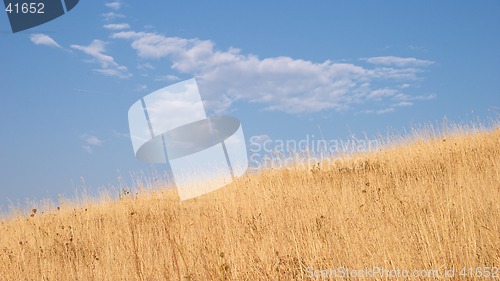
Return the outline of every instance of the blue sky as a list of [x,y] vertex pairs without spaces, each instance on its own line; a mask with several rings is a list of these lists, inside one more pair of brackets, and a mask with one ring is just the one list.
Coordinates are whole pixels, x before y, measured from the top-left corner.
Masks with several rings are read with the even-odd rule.
[[476,118],[497,117],[500,111],[500,1],[483,1],[312,1],[112,1],[82,1],[69,13],[46,24],[12,35],[6,13],[0,13],[0,174],[0,204],[5,208],[10,201],[24,203],[26,199],[56,198],[60,194],[70,197],[84,185],[91,190],[119,185],[119,181],[129,182],[138,175],[164,171],[164,167],[147,165],[136,161],[128,134],[127,112],[131,105],[145,95],[170,84],[195,77],[209,114],[229,114],[241,120],[246,138],[297,140],[313,135],[328,139],[347,139],[353,135],[375,135],[410,127],[415,124],[440,121],[445,117],[453,122],[466,122]]

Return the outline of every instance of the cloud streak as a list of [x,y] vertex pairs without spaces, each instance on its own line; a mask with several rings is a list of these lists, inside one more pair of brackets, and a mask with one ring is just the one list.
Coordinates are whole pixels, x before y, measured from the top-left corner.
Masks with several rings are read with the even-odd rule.
[[106,43],[100,40],[94,40],[88,45],[71,45],[71,48],[81,51],[86,54],[92,57],[94,62],[98,63],[101,67],[98,69],[94,69],[94,71],[108,76],[112,76],[120,78],[127,78],[131,76],[126,67],[116,63],[113,57],[109,55],[105,54],[106,50]]
[[125,23],[120,23],[122,24],[107,24],[103,25],[104,28],[110,30],[118,30],[129,29],[130,27],[130,25]]
[[105,6],[114,10],[119,10],[121,7],[121,3],[117,1],[113,1],[115,2],[110,2],[105,4]]
[[53,39],[49,36],[44,34],[31,34],[30,36],[30,40],[36,45],[43,45],[52,47],[61,48],[61,46]]
[[108,21],[118,18],[124,18],[125,16],[121,14],[113,12],[107,12],[109,13],[104,13],[101,15],[104,19]]
[[[320,63],[288,57],[261,58],[252,54],[243,54],[240,49],[230,48],[224,51],[216,49],[213,41],[194,38],[190,39],[165,36],[157,33],[149,32],[122,31],[113,33],[111,38],[131,41],[131,46],[140,58],[154,60],[166,58],[172,62],[171,67],[178,72],[195,76],[199,82],[200,90],[209,109],[219,113],[225,111],[235,102],[240,100],[264,105],[264,110],[279,111],[290,113],[306,113],[333,110],[341,111],[349,109],[359,104],[373,101],[391,103],[423,99],[422,97],[409,95],[405,92],[433,62],[414,58],[388,57],[378,57],[361,59],[375,66],[367,67],[350,63],[341,63],[328,60]],[[379,114],[394,111],[392,110],[373,111]]]
[[84,143],[84,145],[82,147],[86,152],[90,154],[94,152],[94,148],[97,146],[101,146],[103,143],[103,141],[96,136],[85,134],[84,134],[80,136],[80,138]]
[[415,58],[405,58],[393,56],[383,56],[379,57],[374,57],[361,59],[369,63],[377,65],[391,66],[402,67],[425,67],[434,64],[434,62],[429,60],[423,60]]

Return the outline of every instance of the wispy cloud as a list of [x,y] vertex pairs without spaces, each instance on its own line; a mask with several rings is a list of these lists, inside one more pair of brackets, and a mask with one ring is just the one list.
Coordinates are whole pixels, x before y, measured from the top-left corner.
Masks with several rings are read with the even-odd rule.
[[375,114],[379,115],[393,112],[395,111],[394,107],[389,107],[387,108],[379,109],[375,109],[365,110],[358,113],[367,114]]
[[427,51],[427,48],[423,46],[411,45],[410,45],[406,48],[412,51]]
[[374,57],[361,59],[366,61],[369,63],[377,65],[391,66],[402,67],[425,67],[433,64],[435,62],[428,60],[423,60],[415,58],[407,58],[392,56],[383,56],[379,57]]
[[394,105],[398,107],[407,106],[412,106],[414,103],[413,102],[403,101],[401,102],[400,102]]
[[148,90],[148,89],[147,85],[141,84],[139,85],[137,85],[136,90],[136,91],[140,92],[144,92],[144,91]]
[[104,53],[107,51],[105,47],[106,43],[100,40],[93,40],[90,45],[86,46],[82,45],[71,45],[71,48],[81,51],[90,56],[94,59],[93,61],[100,64],[100,68],[93,70],[99,73],[110,76],[113,76],[121,78],[127,78],[131,76],[126,67],[116,63],[113,57]]
[[124,18],[125,16],[121,14],[113,12],[107,12],[109,13],[104,13],[100,15],[104,18],[104,19],[108,21],[118,18]]
[[96,146],[101,146],[103,143],[103,141],[96,136],[92,135],[84,134],[80,136],[80,139],[84,142],[84,146],[83,144],[82,148],[89,153],[93,153]]
[[142,63],[137,65],[137,69],[142,70],[152,70],[156,69],[152,64],[148,63]]
[[[416,100],[411,96],[403,92],[417,81],[423,70],[434,62],[415,58],[387,57],[364,58],[374,67],[367,67],[350,63],[341,63],[328,60],[320,63],[287,57],[260,58],[256,55],[242,53],[240,49],[216,50],[214,41],[171,37],[152,32],[123,31],[112,34],[112,38],[130,40],[131,46],[141,59],[155,59],[168,58],[172,63],[171,67],[180,73],[188,74],[196,77],[208,109],[221,113],[238,100],[262,104],[266,110],[282,111],[290,113],[317,112],[327,110],[345,110],[353,107],[357,104],[376,101],[390,104],[403,101]],[[392,110],[378,110],[384,113]]]
[[178,76],[172,75],[164,75],[166,76],[162,76],[155,78],[155,81],[162,81],[169,82],[181,80],[180,79]]
[[61,46],[53,39],[49,36],[44,34],[31,34],[30,37],[30,39],[34,44],[39,45],[43,45],[53,47],[61,48]]
[[399,91],[395,89],[387,88],[383,88],[385,89],[379,89],[372,91],[366,96],[368,99],[380,101],[381,100],[389,97],[393,97],[399,93]]
[[111,2],[104,4],[107,5],[105,6],[114,10],[119,10],[121,7],[121,3],[117,1],[113,1],[115,2]]
[[103,25],[104,28],[110,30],[118,30],[129,29],[130,27],[130,25],[126,23],[122,23],[118,24],[107,24]]
[[112,133],[114,137],[121,138],[125,139],[130,140],[130,135],[127,131],[126,133],[124,132],[120,132],[116,130],[112,130]]

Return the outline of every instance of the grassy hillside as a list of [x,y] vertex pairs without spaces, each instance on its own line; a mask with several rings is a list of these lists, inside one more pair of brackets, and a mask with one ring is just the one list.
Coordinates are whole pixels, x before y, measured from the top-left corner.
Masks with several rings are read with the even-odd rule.
[[426,140],[418,139],[374,153],[356,155],[352,160],[292,169],[270,170],[240,178],[234,183],[208,195],[180,203],[175,191],[169,190],[124,197],[119,200],[88,204],[82,208],[68,204],[48,212],[4,219],[0,226],[0,280],[271,280],[310,279],[313,275],[320,278],[320,270],[337,269],[340,275],[343,267],[350,270],[376,267],[389,270],[443,270],[455,267],[457,277],[463,267],[500,267],[500,129],[487,132],[461,132]]

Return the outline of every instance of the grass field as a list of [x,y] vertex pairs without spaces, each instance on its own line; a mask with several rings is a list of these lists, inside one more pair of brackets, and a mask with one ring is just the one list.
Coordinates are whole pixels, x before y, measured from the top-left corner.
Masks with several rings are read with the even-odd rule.
[[[15,214],[2,220],[0,227],[0,280],[293,280],[321,279],[321,273],[332,279],[341,276],[325,270],[335,269],[337,274],[364,268],[387,270],[374,277],[379,280],[393,279],[395,270],[439,270],[439,275],[425,280],[441,279],[452,280],[443,276],[445,270],[455,267],[455,279],[472,279],[490,273],[500,274],[500,129],[488,130],[458,129],[439,135],[418,133],[380,151],[355,155],[351,160],[290,169],[271,169],[245,176],[226,187],[196,199],[180,202],[175,190],[151,191],[132,196],[124,196],[118,200],[99,200],[81,205],[67,203],[43,213],[32,211],[30,215]],[[420,276],[435,274],[420,272]]]

